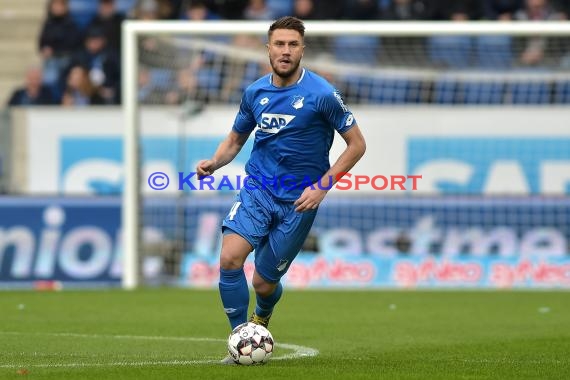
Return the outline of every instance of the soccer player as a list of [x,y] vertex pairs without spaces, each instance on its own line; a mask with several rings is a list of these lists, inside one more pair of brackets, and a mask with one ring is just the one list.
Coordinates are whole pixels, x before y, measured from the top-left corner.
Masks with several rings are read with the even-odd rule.
[[[356,164],[365,152],[365,140],[351,112],[344,103],[338,91],[324,79],[300,65],[304,50],[304,25],[301,20],[288,16],[277,20],[269,27],[267,48],[272,72],[256,81],[245,90],[232,130],[219,146],[211,159],[199,161],[196,170],[199,178],[210,175],[233,160],[256,127],[254,145],[245,169],[249,178],[222,224],[223,241],[221,250],[219,290],[223,306],[232,328],[246,321],[249,298],[248,286],[242,265],[250,253],[255,249],[255,268],[252,284],[256,294],[256,307],[249,321],[267,327],[275,305],[281,297],[283,290],[280,281],[299,252],[311,228],[319,205],[336,181]],[[346,143],[345,149],[331,168],[329,161],[329,153],[336,129]],[[221,363],[232,364],[233,360],[228,356]]]

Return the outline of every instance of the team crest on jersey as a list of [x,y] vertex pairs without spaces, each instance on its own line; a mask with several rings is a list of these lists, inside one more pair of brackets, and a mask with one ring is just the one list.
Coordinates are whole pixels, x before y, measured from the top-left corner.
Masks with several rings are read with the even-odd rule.
[[283,128],[287,126],[295,117],[294,115],[265,113],[262,113],[261,117],[261,121],[258,125],[263,132],[270,133],[274,134],[279,132]]
[[295,95],[293,98],[293,102],[291,104],[293,108],[298,109],[302,108],[303,106],[304,97],[303,97],[299,95]]

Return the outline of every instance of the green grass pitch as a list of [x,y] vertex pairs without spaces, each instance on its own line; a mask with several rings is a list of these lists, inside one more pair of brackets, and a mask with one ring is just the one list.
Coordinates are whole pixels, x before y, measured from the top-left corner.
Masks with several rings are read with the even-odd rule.
[[270,329],[277,343],[273,358],[267,365],[254,367],[222,366],[216,362],[225,355],[225,342],[229,329],[216,291],[179,289],[149,289],[130,292],[115,290],[43,292],[0,292],[0,379],[289,379],[570,379],[570,294],[566,292],[480,291],[298,291],[286,290],[271,322]]

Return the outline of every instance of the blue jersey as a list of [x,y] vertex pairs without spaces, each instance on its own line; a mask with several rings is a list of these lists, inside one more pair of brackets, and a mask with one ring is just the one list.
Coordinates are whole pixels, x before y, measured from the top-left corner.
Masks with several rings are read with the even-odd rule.
[[250,176],[264,182],[262,188],[268,190],[279,200],[296,200],[301,194],[304,188],[318,181],[330,167],[329,152],[334,138],[335,130],[342,134],[350,129],[356,122],[350,111],[344,103],[339,92],[323,78],[309,70],[303,69],[299,80],[293,85],[286,87],[277,87],[272,84],[272,74],[266,75],[249,86],[244,93],[233,127],[234,131],[241,134],[249,134],[257,127],[253,149],[246,165],[246,173]]

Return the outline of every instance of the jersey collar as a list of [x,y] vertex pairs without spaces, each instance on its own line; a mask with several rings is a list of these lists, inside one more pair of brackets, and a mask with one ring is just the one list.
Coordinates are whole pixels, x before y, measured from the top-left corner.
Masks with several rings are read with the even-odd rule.
[[[302,68],[302,71],[300,77],[296,83],[296,84],[300,84],[304,77],[305,73],[305,68]],[[273,73],[271,73],[269,77],[269,84],[273,86],[272,79],[273,81]]]

